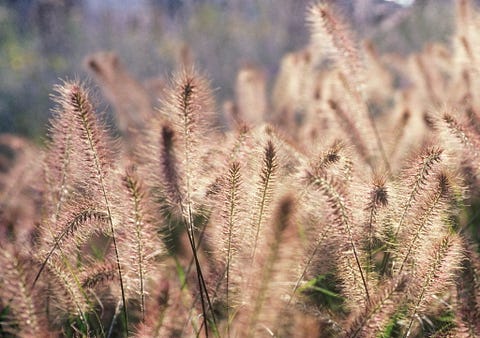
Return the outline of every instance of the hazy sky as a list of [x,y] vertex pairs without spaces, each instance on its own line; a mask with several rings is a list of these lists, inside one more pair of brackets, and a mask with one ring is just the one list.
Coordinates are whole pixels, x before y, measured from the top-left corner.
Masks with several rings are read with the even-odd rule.
[[412,5],[415,0],[384,0],[386,1],[393,2],[403,6],[408,6]]

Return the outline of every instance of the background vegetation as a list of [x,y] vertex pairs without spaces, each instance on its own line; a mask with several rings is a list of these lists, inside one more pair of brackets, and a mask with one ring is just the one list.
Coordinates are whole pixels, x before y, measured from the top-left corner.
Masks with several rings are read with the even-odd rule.
[[[281,56],[306,44],[309,38],[304,18],[308,0],[279,0],[275,1],[241,0],[226,1],[218,0],[207,1],[181,0],[103,1],[1,0],[0,8],[0,131],[17,133],[38,139],[44,134],[50,106],[48,95],[58,78],[86,77],[84,58],[91,53],[107,50],[116,52],[134,76],[143,81],[158,77],[164,80],[173,70],[183,46],[188,45],[193,59],[209,76],[220,100],[234,97],[234,85],[231,80],[242,66],[253,65],[264,69],[270,85],[278,69]],[[335,1],[349,19],[358,35],[375,41],[380,50],[404,53],[419,49],[427,41],[447,41],[452,30],[454,1],[442,0],[438,1],[418,0],[412,7],[406,8],[381,0],[340,1]],[[110,110],[109,105],[103,104],[100,109]]]
[[[125,9],[116,2],[16,2],[3,6],[7,12],[5,43],[12,89],[22,93],[19,101],[9,92],[7,102],[23,104],[47,82],[49,66],[69,74],[53,86],[49,114],[9,113],[11,131],[23,131],[34,140],[12,133],[0,133],[0,335],[7,337],[115,337],[478,337],[480,330],[480,168],[480,92],[478,47],[480,43],[480,12],[473,1],[443,2],[417,1],[413,7],[401,8],[390,2],[368,0],[352,2],[316,2],[303,9],[306,25],[296,25],[296,11],[300,2],[282,2],[280,7],[263,2],[143,2]],[[28,126],[49,115],[46,134],[39,134]],[[92,80],[71,79],[77,61]],[[427,22],[443,11],[450,13],[433,29]],[[103,48],[80,52],[101,39]],[[34,29],[20,19],[27,17],[38,21]],[[308,38],[297,47],[306,26]],[[23,79],[15,83],[15,68]]]

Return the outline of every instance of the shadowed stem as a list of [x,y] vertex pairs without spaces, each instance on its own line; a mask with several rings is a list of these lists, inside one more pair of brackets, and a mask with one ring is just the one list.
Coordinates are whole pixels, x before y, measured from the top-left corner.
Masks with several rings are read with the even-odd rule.
[[352,249],[356,264],[358,269],[361,276],[362,282],[365,289],[367,303],[370,299],[370,297],[367,283],[359,257],[358,251],[354,241],[354,239],[351,227],[349,223],[348,214],[347,208],[343,201],[342,197],[335,187],[331,184],[325,179],[321,177],[314,177],[314,183],[319,185],[322,189],[327,197],[332,200],[335,209],[339,207],[338,212],[341,219],[340,221],[345,229],[348,237],[349,244]]
[[[110,204],[105,188],[105,184],[101,167],[100,159],[98,158],[98,154],[96,150],[95,142],[89,126],[89,122],[87,119],[86,114],[84,109],[80,109],[82,121],[86,132],[89,145],[90,149],[92,149],[95,166],[100,183],[101,190],[104,200],[107,211],[110,228],[114,249],[121,290],[121,294],[123,306],[123,314],[125,322],[126,332],[127,337],[128,335],[128,318],[127,305],[124,287],[124,283],[122,273],[122,269],[120,261],[113,220]],[[82,100],[77,100],[80,104],[80,108],[83,108],[81,104]]]
[[203,317],[203,322],[202,326],[204,326],[205,332],[206,337],[208,337],[207,314],[206,303],[211,314],[213,322],[215,326],[217,325],[213,308],[210,298],[208,294],[208,291],[201,267],[198,259],[196,242],[195,244],[194,230],[193,226],[194,224],[192,212],[190,207],[188,204],[188,209],[187,218],[184,218],[185,224],[187,229],[187,233],[190,245],[192,249],[193,258],[195,265],[197,273],[197,278],[199,286],[200,292],[200,298],[202,307]]

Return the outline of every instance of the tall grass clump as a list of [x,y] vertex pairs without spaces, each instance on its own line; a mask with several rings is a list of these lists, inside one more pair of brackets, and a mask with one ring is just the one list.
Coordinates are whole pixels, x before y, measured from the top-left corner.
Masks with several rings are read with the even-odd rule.
[[[321,2],[310,5],[307,16],[313,34],[309,45],[284,57],[270,98],[266,97],[265,77],[260,69],[251,66],[239,73],[235,100],[224,103],[223,115],[218,114],[208,79],[190,64],[179,67],[156,97],[155,107],[145,105],[151,98],[134,79],[114,85],[103,78],[97,55],[85,63],[113,102],[119,124],[117,133],[97,111],[87,84],[69,79],[54,87],[52,115],[45,147],[40,148],[13,135],[0,135],[1,148],[15,156],[1,156],[0,187],[0,224],[0,334],[6,337],[123,337],[477,337],[480,333],[480,259],[478,247],[480,110],[474,48],[479,35],[472,27],[480,15],[469,1],[459,1],[457,27],[451,46],[433,45],[407,57],[378,53],[372,43],[358,44],[350,28],[330,4]],[[408,86],[399,86],[392,78],[400,75],[408,79]]]

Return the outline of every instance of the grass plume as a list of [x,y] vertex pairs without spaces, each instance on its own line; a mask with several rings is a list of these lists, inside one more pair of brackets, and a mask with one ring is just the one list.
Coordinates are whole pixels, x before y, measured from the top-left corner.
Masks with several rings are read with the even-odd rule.
[[89,57],[87,62],[111,101],[119,124],[114,128],[96,112],[88,86],[78,81],[64,81],[54,88],[52,119],[44,146],[13,135],[0,136],[0,336],[135,337],[374,337],[474,337],[479,330],[480,278],[478,219],[480,214],[479,146],[480,84],[475,73],[478,10],[467,1],[459,1],[454,43],[448,46],[435,42],[407,57],[381,53],[374,40],[367,44],[367,69],[351,29],[330,4],[318,2],[309,6],[308,19],[312,29],[312,43],[283,57],[271,100],[266,99],[269,77],[259,66],[246,66],[240,72],[234,98],[227,90],[218,96],[225,102],[216,102],[208,80],[193,67],[185,45],[184,68],[163,80],[151,98],[139,80],[134,79],[113,52]]

